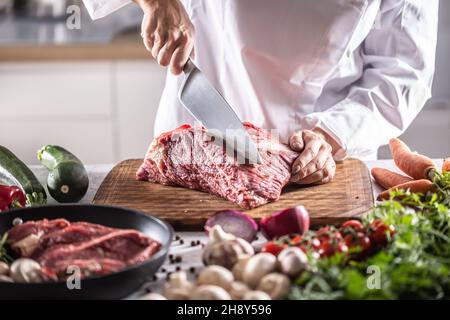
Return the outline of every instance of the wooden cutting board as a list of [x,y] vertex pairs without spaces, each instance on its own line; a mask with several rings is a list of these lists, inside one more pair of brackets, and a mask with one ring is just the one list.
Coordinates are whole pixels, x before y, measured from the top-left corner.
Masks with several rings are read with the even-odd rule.
[[[102,183],[93,201],[96,204],[112,205],[130,208],[154,215],[166,220],[177,230],[201,230],[208,216],[217,211],[227,209],[243,210],[233,203],[219,197],[202,192],[178,187],[167,186],[136,180],[134,175],[143,160],[126,160],[116,165]],[[374,203],[371,180],[368,169],[362,161],[354,159],[350,159],[338,164],[335,179],[330,183],[323,185],[303,187],[293,185],[286,187],[279,200],[245,212],[257,220],[264,216],[285,208],[300,205],[305,206],[310,213],[312,225],[331,223],[337,223],[352,217],[358,216],[371,208]]]

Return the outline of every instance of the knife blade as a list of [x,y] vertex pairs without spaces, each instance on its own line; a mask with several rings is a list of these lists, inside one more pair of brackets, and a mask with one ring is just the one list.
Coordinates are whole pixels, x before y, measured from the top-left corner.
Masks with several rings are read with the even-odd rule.
[[260,164],[262,159],[255,144],[247,132],[241,121],[232,108],[223,97],[208,80],[190,58],[183,69],[185,76],[179,92],[179,99],[183,105],[192,115],[197,120],[203,124],[206,128],[208,133],[219,139],[219,142],[225,141],[226,145],[226,149],[229,154],[236,154],[238,163]]

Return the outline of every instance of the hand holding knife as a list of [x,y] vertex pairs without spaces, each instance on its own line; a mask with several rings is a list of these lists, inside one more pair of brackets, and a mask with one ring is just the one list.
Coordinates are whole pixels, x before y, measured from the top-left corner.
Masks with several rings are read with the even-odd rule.
[[226,142],[227,150],[230,149],[238,155],[238,162],[241,158],[243,163],[256,164],[261,163],[262,159],[255,144],[248,134],[241,121],[235,112],[223,97],[213,86],[197,67],[191,59],[188,60],[183,70],[185,77],[179,92],[179,99],[188,111],[192,114],[194,118],[202,123],[207,128],[209,133],[220,140]]

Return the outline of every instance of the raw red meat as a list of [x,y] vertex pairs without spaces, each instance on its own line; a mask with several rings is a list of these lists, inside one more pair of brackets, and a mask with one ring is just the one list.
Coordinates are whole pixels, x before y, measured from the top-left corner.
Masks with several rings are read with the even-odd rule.
[[64,219],[60,219],[50,220],[45,219],[38,221],[29,221],[14,227],[8,231],[8,241],[11,243],[15,243],[33,234],[36,235],[47,233],[50,233],[56,230],[60,230],[70,225],[70,222]]
[[64,219],[49,220],[45,219],[40,221],[29,221],[14,227],[8,231],[8,242],[13,250],[15,250],[21,257],[30,257],[35,250],[39,247],[40,238],[44,235],[59,231],[69,226],[70,222]]
[[94,238],[102,236],[116,230],[116,229],[103,226],[97,224],[93,224],[84,222],[76,222],[72,223],[63,229],[57,230],[43,235],[40,240],[39,250],[45,250],[56,245],[72,244],[73,245],[81,242],[88,241]]
[[246,130],[257,145],[264,162],[258,165],[239,165],[235,158],[225,153],[225,148],[213,142],[212,138],[206,134],[205,128],[193,128],[188,125],[184,125],[170,132],[164,133],[154,140],[147,153],[143,163],[137,172],[137,179],[169,185],[175,185],[207,192],[223,197],[248,210],[278,199],[284,186],[289,183],[292,162],[297,158],[298,154],[285,145],[281,144],[272,137],[268,131],[260,129],[249,123],[244,123]]
[[92,275],[102,275],[121,270],[126,267],[143,262],[155,254],[160,248],[160,243],[135,230],[124,230],[106,227],[101,225],[84,222],[71,223],[62,219],[48,220],[32,221],[13,227],[8,233],[14,235],[8,238],[8,242],[13,249],[18,249],[17,244],[26,243],[25,239],[34,239],[31,248],[16,250],[22,257],[24,253],[41,264],[49,278],[66,278],[68,266],[77,266],[81,271],[84,277]]

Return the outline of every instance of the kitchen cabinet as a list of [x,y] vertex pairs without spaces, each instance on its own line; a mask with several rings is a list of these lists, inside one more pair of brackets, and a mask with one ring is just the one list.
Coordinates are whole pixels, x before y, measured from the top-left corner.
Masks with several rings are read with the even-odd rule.
[[115,63],[115,82],[116,89],[115,94],[116,112],[118,139],[117,159],[123,159],[138,158],[143,157],[153,138],[153,129],[155,117],[161,95],[164,85],[164,73],[159,65],[152,63],[125,61]]
[[[114,163],[126,159],[143,157],[148,146],[153,138],[153,124],[165,80],[165,70],[149,59],[127,60],[116,59],[112,60],[95,60],[48,62],[0,62],[0,144],[7,146],[27,163],[37,164],[36,150],[44,144],[59,144],[73,151],[86,163]],[[450,154],[450,102],[445,97],[440,100],[435,98],[431,100],[402,137],[412,148],[433,157],[439,158]],[[391,158],[387,147],[381,147],[379,154],[380,158]]]
[[26,162],[32,164],[37,163],[36,150],[44,144],[59,144],[71,150],[87,163],[107,163],[116,162],[122,159],[142,157],[153,137],[153,123],[164,82],[165,71],[151,60],[106,60],[100,61],[43,62],[0,63],[0,144],[7,146]]
[[107,62],[92,63],[73,63],[61,64],[57,63],[29,64],[14,63],[0,65],[0,99],[2,106],[2,118],[15,119],[33,118],[38,119],[57,119],[63,117],[94,117],[103,118],[111,116],[111,105],[112,89],[111,85],[112,69]]

